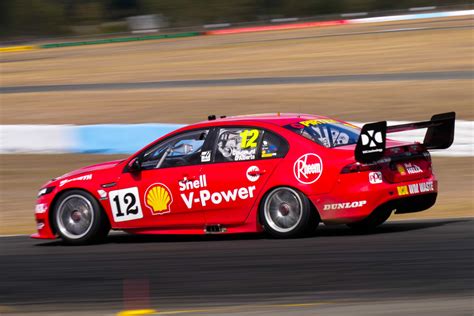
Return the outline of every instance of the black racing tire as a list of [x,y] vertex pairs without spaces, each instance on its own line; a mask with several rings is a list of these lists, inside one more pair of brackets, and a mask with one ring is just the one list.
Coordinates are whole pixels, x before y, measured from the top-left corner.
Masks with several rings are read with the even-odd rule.
[[265,232],[276,238],[291,238],[305,236],[315,230],[319,223],[319,217],[316,210],[312,206],[308,198],[302,193],[290,187],[278,187],[271,190],[265,195],[260,204],[259,213],[260,222],[263,227]]
[[54,229],[65,243],[73,245],[80,245],[98,243],[103,241],[110,230],[110,224],[106,215],[103,211],[98,201],[88,192],[81,190],[72,190],[66,192],[59,197],[54,206],[52,221]]
[[371,232],[377,227],[381,225],[389,218],[393,211],[391,208],[378,208],[372,212],[369,216],[362,220],[357,222],[346,224],[353,230],[359,232]]

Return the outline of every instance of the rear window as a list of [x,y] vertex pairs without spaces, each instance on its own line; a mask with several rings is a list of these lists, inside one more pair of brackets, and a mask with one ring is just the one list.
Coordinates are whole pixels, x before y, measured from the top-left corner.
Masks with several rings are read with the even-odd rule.
[[331,119],[316,119],[312,120],[307,120],[283,126],[287,129],[313,141],[320,145],[328,148],[332,148],[352,144],[356,144],[360,133],[360,129],[352,124],[339,122]]

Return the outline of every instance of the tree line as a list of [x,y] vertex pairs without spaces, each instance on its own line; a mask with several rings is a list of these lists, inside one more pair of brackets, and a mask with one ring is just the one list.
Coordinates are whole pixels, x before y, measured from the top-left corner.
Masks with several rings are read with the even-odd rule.
[[[306,17],[320,15],[373,11],[405,9],[412,7],[427,6],[440,6],[470,3],[468,0],[319,0],[2,0],[0,4],[0,37],[5,38],[53,36],[60,35],[74,35],[83,27],[84,31],[97,32],[97,28],[86,28],[91,26],[104,25],[114,26],[113,22],[121,21],[130,16],[148,14],[159,14],[165,17],[170,27],[182,27],[214,23],[228,22],[233,23],[255,21],[273,18],[296,17]],[[116,30],[122,30],[120,25]],[[107,27],[101,30],[107,32]]]

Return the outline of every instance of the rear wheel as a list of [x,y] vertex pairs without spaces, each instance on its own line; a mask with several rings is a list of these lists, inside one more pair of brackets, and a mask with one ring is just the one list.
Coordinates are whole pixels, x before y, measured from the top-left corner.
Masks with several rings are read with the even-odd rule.
[[369,232],[379,226],[383,224],[391,215],[393,210],[390,208],[379,208],[374,210],[370,215],[361,221],[353,223],[347,224],[350,228],[356,231],[361,232]]
[[54,211],[53,222],[57,232],[64,242],[71,244],[87,244],[102,241],[107,235],[110,229],[110,225],[97,200],[90,194],[81,190],[71,190],[62,195],[57,202]]
[[260,208],[260,218],[265,231],[271,235],[278,238],[287,238],[300,236],[309,232],[312,228],[316,228],[319,222],[318,217],[315,210],[311,208],[311,203],[305,195],[289,187],[280,187],[274,189],[265,195]]

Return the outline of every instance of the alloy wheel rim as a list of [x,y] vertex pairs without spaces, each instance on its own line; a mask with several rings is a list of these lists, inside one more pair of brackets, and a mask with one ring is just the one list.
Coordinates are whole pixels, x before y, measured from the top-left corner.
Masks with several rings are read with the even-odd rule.
[[302,216],[302,201],[299,195],[295,190],[288,188],[280,188],[271,192],[265,202],[264,207],[264,215],[269,226],[276,231],[282,233],[286,233],[292,231],[300,223]]
[[73,239],[79,239],[85,236],[91,229],[94,218],[94,214],[92,204],[88,199],[81,195],[71,195],[64,199],[59,206],[56,215],[56,222],[61,233],[68,238]]

